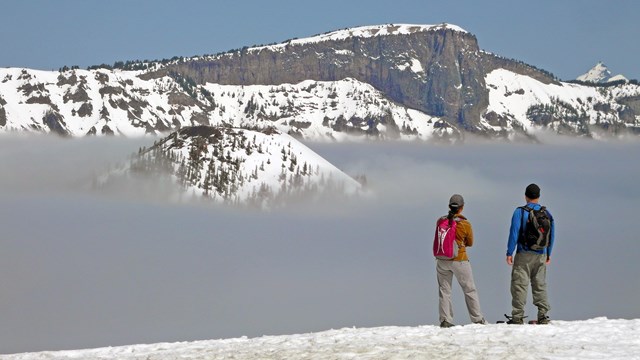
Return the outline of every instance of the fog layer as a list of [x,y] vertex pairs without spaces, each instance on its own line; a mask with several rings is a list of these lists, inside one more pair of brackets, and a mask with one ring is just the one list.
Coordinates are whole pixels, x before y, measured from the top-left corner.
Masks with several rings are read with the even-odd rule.
[[[524,202],[524,188],[533,181],[542,187],[541,202],[550,209],[556,220],[556,243],[548,275],[552,319],[584,319],[598,316],[639,318],[640,286],[635,211],[639,198],[639,143],[609,143],[555,139],[543,145],[486,144],[442,146],[409,143],[307,144],[349,174],[366,174],[370,197],[300,205],[268,212],[248,211],[192,204],[173,204],[151,197],[146,187],[108,195],[89,191],[92,177],[154,140],[88,139],[62,140],[45,137],[3,138],[0,142],[0,353],[81,348],[141,343],[311,332],[348,326],[419,325],[438,323],[435,263],[430,249],[436,218],[446,212],[450,194],[461,193],[466,199],[465,214],[474,226],[475,242],[469,253],[484,315],[491,323],[511,311],[509,290],[510,268],[504,261],[511,213]],[[453,293],[456,324],[470,323],[458,284]],[[529,297],[528,316],[536,316]]]

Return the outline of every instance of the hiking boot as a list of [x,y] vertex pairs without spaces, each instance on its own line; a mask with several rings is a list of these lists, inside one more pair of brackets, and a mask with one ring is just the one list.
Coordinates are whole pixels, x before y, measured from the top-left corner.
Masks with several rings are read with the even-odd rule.
[[537,324],[544,325],[545,325],[550,323],[550,319],[549,317],[545,315],[540,315],[542,316],[538,316]]
[[516,317],[512,317],[505,315],[507,317],[508,321],[506,322],[507,324],[522,325],[524,324],[524,319],[522,318]]
[[441,322],[440,327],[443,328],[447,328],[454,327],[455,325],[448,322],[448,321],[445,320]]
[[485,325],[487,324],[486,320],[483,318],[482,320],[475,322],[474,323],[474,324],[478,324]]

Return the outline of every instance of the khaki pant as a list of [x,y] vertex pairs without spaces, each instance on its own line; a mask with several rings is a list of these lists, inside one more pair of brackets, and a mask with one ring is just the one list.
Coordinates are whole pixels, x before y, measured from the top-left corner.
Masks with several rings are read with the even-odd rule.
[[512,314],[513,318],[520,319],[524,318],[529,282],[531,285],[532,291],[533,303],[538,309],[538,318],[545,316],[550,309],[547,297],[546,282],[546,255],[528,252],[520,252],[515,255],[512,271],[511,282],[512,306]]
[[440,322],[446,321],[453,324],[453,312],[451,300],[452,284],[452,278],[455,276],[463,291],[467,307],[471,321],[475,323],[482,322],[484,319],[481,310],[478,296],[473,277],[471,266],[469,261],[457,261],[437,260],[436,268],[439,287],[439,318]]

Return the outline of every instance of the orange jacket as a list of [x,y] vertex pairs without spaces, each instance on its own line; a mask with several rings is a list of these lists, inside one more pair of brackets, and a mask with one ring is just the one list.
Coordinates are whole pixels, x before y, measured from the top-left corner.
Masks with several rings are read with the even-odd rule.
[[456,234],[456,241],[459,247],[458,254],[452,261],[469,261],[466,250],[466,247],[471,247],[473,244],[473,234],[472,227],[469,221],[462,214],[458,214],[454,216],[462,219],[457,223]]

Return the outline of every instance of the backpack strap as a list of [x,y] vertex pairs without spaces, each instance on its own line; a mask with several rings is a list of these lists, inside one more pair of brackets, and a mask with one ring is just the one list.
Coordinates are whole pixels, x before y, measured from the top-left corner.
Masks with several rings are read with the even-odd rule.
[[[458,216],[454,216],[453,219],[456,223],[458,223],[463,220],[466,220],[463,218]],[[455,241],[458,246],[458,247],[462,248],[466,247],[466,246],[463,241],[462,244],[459,244],[456,237]]]
[[[523,247],[527,248],[524,240],[525,232],[526,221],[527,221],[531,210],[533,210],[532,208],[528,206],[528,203],[527,205],[519,207],[517,208],[522,209],[521,225],[519,233],[518,243],[520,243]],[[525,212],[527,215],[526,219],[525,217]]]
[[519,208],[524,210],[525,211],[535,210],[531,207],[529,207],[528,203],[527,205],[518,207]]

